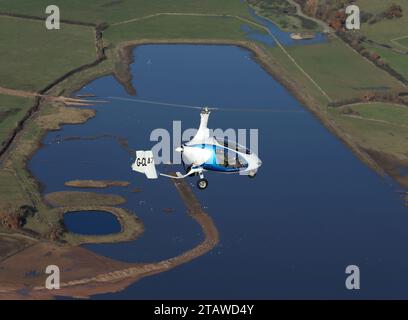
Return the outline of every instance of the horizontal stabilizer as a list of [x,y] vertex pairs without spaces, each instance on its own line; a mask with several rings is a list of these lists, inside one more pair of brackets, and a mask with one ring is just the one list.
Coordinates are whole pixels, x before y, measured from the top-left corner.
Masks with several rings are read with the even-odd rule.
[[155,166],[154,161],[153,154],[151,150],[147,150],[149,151],[136,151],[136,159],[134,163],[132,165],[132,170],[142,173],[144,173],[148,179],[157,179],[158,177]]

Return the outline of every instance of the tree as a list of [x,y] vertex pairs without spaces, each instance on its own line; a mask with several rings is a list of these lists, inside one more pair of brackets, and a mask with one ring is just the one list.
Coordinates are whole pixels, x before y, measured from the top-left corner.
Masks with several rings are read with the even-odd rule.
[[396,4],[392,4],[383,14],[387,19],[401,18],[403,15],[403,10],[401,6]]

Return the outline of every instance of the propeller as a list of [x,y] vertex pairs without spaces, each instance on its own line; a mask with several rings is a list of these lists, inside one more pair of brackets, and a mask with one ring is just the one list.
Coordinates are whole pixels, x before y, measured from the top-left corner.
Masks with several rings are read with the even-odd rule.
[[[140,99],[130,98],[116,97],[112,96],[107,99],[132,102],[156,105],[171,107],[187,109],[202,110],[201,106],[188,105],[157,101],[153,100]],[[284,109],[262,108],[228,108],[210,107],[206,107],[209,111],[213,111],[247,112],[260,112],[283,113],[304,113],[304,110],[288,110]]]

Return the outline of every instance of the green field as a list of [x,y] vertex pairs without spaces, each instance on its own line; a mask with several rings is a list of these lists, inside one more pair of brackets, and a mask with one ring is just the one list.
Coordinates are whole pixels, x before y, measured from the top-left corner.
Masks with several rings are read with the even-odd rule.
[[394,69],[398,71],[401,74],[407,79],[408,79],[408,55],[404,55],[385,48],[379,47],[374,45],[370,45],[366,44],[365,46],[370,50],[374,51],[375,52],[381,56],[382,60],[388,64]]
[[403,48],[408,50],[408,35],[401,38],[397,38],[393,40],[393,42],[399,44],[399,46],[403,47]]
[[294,46],[287,48],[288,51],[305,71],[314,79],[333,100],[341,100],[354,97],[358,97],[367,92],[379,88],[384,88],[401,87],[400,83],[392,77],[361,56],[340,40],[336,38],[327,43],[307,46]]
[[53,81],[67,72],[81,65],[94,61],[96,57],[94,42],[94,33],[92,28],[79,26],[65,25],[59,30],[47,30],[43,22],[6,17],[0,17],[0,39],[5,39],[0,42],[0,86],[12,88],[36,91],[41,89],[49,84]]
[[352,135],[361,146],[370,149],[389,153],[401,158],[407,158],[408,154],[408,107],[381,103],[373,104],[360,104],[350,106],[353,110],[358,112],[359,116],[354,116],[342,115],[339,108],[331,111],[337,123],[345,129],[348,133]]
[[26,113],[29,108],[33,102],[32,99],[16,97],[8,96],[0,94],[0,141],[4,142],[5,139],[16,126],[18,122]]
[[[370,39],[379,43],[388,45],[400,49],[408,50],[408,1],[404,0],[395,0],[391,1],[377,0],[358,0],[357,3],[360,7],[362,11],[368,12],[372,14],[378,14],[385,11],[391,4],[397,4],[401,6],[403,10],[403,17],[392,19],[384,19],[374,24],[366,23],[362,24],[360,33]],[[407,65],[408,55],[404,55],[392,52],[391,50],[376,46],[370,46],[370,50],[380,55],[389,65],[407,78],[408,78],[408,69]],[[407,37],[397,41],[395,40],[405,36]]]
[[2,0],[0,11],[40,16],[45,16],[45,9],[48,5],[53,4],[59,6],[61,13],[61,18],[71,20],[90,22],[96,23],[103,22],[113,23],[162,12],[229,14],[237,15],[248,16],[248,11],[246,5],[237,0],[154,0],[68,0],[55,0],[51,2],[47,0]]
[[391,44],[391,40],[398,37],[408,35],[407,24],[408,26],[408,2],[405,0],[395,0],[391,1],[377,0],[358,0],[357,3],[361,10],[373,14],[378,14],[385,11],[391,4],[399,4],[403,9],[403,18],[388,19],[384,18],[384,19],[374,24],[366,23],[362,24],[360,32],[371,39],[384,43]]
[[115,43],[122,41],[141,39],[208,39],[245,39],[245,32],[241,30],[243,22],[233,17],[215,17],[193,16],[171,16],[163,15],[124,24],[112,26],[105,32],[105,37],[106,41],[111,41]]

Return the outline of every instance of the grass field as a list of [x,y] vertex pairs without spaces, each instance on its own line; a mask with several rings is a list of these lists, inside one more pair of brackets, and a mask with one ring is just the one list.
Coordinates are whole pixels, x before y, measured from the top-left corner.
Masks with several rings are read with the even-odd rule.
[[330,101],[319,89],[293,62],[279,47],[274,47],[272,48],[266,48],[270,53],[270,57],[268,58],[272,61],[269,63],[278,63],[283,69],[283,71],[287,74],[284,76],[294,80],[297,84],[301,86],[301,92],[307,92],[308,95],[312,96],[314,100],[318,102],[319,107],[321,111],[325,111],[327,105]]
[[366,44],[365,46],[370,50],[374,51],[375,52],[380,55],[382,59],[394,69],[398,71],[401,74],[407,79],[408,79],[408,55],[404,55],[385,48],[380,47],[373,45]]
[[359,96],[373,89],[387,87],[402,87],[399,82],[385,72],[379,69],[354,51],[339,39],[333,39],[329,43],[307,46],[294,46],[287,49],[296,60],[327,93],[333,100],[339,100]]
[[408,159],[408,107],[381,103],[359,104],[350,106],[353,110],[359,113],[359,116],[352,116],[342,115],[340,112],[341,109],[335,109],[331,111],[337,123],[345,129],[362,146],[366,148],[389,153],[395,155],[400,158]]
[[243,22],[235,18],[229,17],[214,17],[192,16],[169,16],[165,15],[114,26],[105,31],[105,40],[117,43],[121,41],[140,39],[178,39],[193,38],[198,39],[202,38],[209,39],[245,39],[245,32],[240,29]]
[[16,126],[18,121],[23,117],[33,102],[32,99],[0,95],[0,141],[4,143],[4,140],[15,126]]
[[406,50],[404,49],[408,50],[408,35],[405,36],[396,38],[391,40],[394,44],[397,44],[400,48],[398,49]]
[[[85,0],[53,0],[52,4],[59,6],[62,19],[74,20],[98,23],[103,22],[113,23],[139,17],[149,15],[160,12],[204,13],[229,14],[249,16],[246,5],[238,0],[162,0]],[[40,16],[45,16],[45,8],[51,4],[49,0],[21,0],[17,1],[13,0],[2,0],[0,11],[26,14]]]
[[4,17],[0,17],[0,39],[5,39],[0,42],[0,86],[34,91],[41,89],[65,73],[83,64],[91,62],[95,60],[96,54],[94,44],[94,33],[92,28],[79,26],[63,25],[62,30],[47,30],[43,22],[39,21],[24,20],[16,18]]
[[369,38],[384,43],[390,44],[391,40],[400,36],[408,35],[407,24],[408,26],[408,1],[404,0],[395,0],[391,1],[377,0],[356,0],[357,4],[362,11],[374,14],[378,14],[384,12],[392,4],[399,4],[403,9],[403,17],[396,19],[384,19],[374,24],[364,23],[361,27],[361,33],[365,35]]
[[[403,9],[403,17],[395,19],[384,19],[374,24],[364,23],[361,27],[360,33],[368,38],[377,42],[401,49],[408,49],[408,1],[404,0],[395,0],[391,1],[377,0],[358,0],[356,5],[360,6],[361,10],[373,14],[378,14],[385,11],[391,4],[399,4]],[[371,47],[370,49],[378,54],[396,70],[407,78],[408,78],[408,71],[407,64],[408,56],[394,53],[389,50],[379,47]],[[407,36],[407,37],[398,41],[392,41],[396,39]]]

